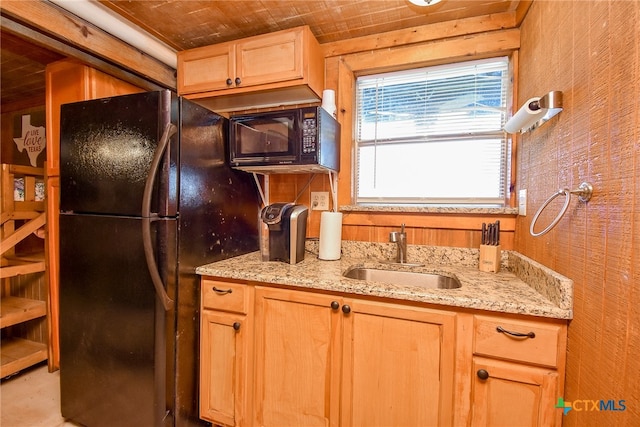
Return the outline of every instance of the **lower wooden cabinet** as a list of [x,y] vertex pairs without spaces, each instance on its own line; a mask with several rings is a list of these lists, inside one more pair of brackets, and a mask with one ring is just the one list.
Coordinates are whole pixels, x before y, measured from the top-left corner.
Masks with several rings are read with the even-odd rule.
[[243,405],[245,400],[243,382],[246,378],[245,362],[247,351],[247,342],[245,330],[243,327],[244,319],[234,315],[217,313],[211,310],[204,310],[201,315],[201,358],[208,362],[201,365],[200,378],[200,412],[201,418],[220,424],[232,426],[239,425],[243,415]]
[[216,425],[235,426],[251,425],[247,419],[249,408],[248,383],[250,379],[249,348],[252,335],[252,325],[250,321],[253,289],[242,284],[207,280],[202,280],[201,287],[200,352],[200,400],[199,405],[201,418],[211,422]]
[[346,301],[343,307],[350,307],[349,313],[343,316],[343,335],[341,426],[451,426],[455,369],[455,313],[407,306],[354,299]]
[[475,374],[472,390],[473,395],[472,404],[472,426],[495,427],[493,426],[524,427],[535,426],[544,427],[558,425],[554,422],[558,411],[554,406],[558,396],[558,373],[554,370],[495,360],[479,358],[474,358],[473,367]]
[[554,407],[557,399],[562,396],[566,346],[566,324],[541,320],[535,321],[517,319],[507,316],[497,316],[475,315],[473,321],[473,353],[471,414],[472,426],[546,427],[551,426],[560,426],[562,422],[562,410]]
[[254,403],[254,426],[292,427],[303,426],[308,427],[338,425],[339,405],[341,339],[340,334],[341,312],[338,307],[342,306],[340,299],[323,294],[257,287],[255,297],[255,306]]
[[528,320],[522,316],[500,315],[475,315],[466,310],[424,307],[409,303],[389,303],[348,296],[205,278],[202,283],[200,406],[201,417],[217,425],[236,426],[451,426],[459,424],[477,426],[560,426],[562,412],[553,405],[562,393],[566,344],[566,322],[547,319]]

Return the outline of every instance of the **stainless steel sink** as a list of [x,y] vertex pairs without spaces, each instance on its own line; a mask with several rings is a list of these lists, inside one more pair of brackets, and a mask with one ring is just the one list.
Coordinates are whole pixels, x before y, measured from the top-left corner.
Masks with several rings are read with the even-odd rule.
[[453,289],[462,287],[460,283],[456,278],[438,274],[424,273],[406,271],[390,270],[360,267],[353,267],[344,272],[343,276],[349,278],[368,281],[407,285],[435,289]]

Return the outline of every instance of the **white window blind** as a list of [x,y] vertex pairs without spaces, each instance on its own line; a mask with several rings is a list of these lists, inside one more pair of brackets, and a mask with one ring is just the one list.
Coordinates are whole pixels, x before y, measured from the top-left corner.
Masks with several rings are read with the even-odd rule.
[[502,129],[506,118],[506,102],[510,89],[507,57],[497,58],[359,77],[356,86],[356,140],[357,152],[356,179],[357,183],[356,200],[358,204],[370,204],[504,205],[508,186],[510,156],[507,135]]

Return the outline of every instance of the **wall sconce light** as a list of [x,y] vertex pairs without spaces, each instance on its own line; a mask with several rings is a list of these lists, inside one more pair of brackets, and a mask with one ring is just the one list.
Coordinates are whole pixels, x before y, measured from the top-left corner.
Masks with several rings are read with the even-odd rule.
[[541,125],[559,113],[563,108],[563,93],[560,91],[552,91],[542,97],[535,97],[528,100],[507,122],[504,127],[505,131],[512,134],[518,132],[525,133],[534,129]]

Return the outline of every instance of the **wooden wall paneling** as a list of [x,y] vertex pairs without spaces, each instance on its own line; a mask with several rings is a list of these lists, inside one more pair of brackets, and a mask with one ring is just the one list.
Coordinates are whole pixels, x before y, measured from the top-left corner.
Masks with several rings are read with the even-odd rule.
[[[296,203],[304,205],[309,209],[309,213],[307,223],[307,237],[318,237],[319,233],[320,219],[321,211],[313,211],[311,208],[311,191],[328,191],[328,184],[322,180],[326,179],[321,173],[314,177],[310,174],[275,174],[270,176],[270,186],[269,197],[270,203],[286,202],[287,203],[292,202],[299,196]],[[314,178],[313,179],[309,185],[310,178]]]
[[512,216],[506,215],[484,215],[429,213],[415,213],[403,212],[399,213],[381,212],[345,212],[345,216],[343,220],[343,224],[358,224],[374,226],[381,226],[398,227],[404,222],[407,226],[418,227],[460,229],[468,229],[480,231],[483,222],[493,222],[500,219],[501,232],[513,231],[515,226],[515,220]]
[[45,255],[48,290],[49,294],[47,300],[47,311],[49,315],[48,322],[48,338],[49,370],[51,371],[59,367],[59,309],[58,311],[59,291],[58,281],[59,275],[59,216],[51,214],[53,212],[57,213],[59,211],[60,191],[60,176],[46,177],[46,194],[47,228],[46,226],[47,240],[47,244],[45,248]]
[[[606,313],[602,348],[608,354],[606,370],[613,378],[625,378],[629,375],[628,368],[630,355],[629,348],[630,334],[626,333],[629,327],[628,319],[639,319],[630,316],[634,291],[637,297],[639,283],[631,281],[633,242],[633,233],[630,233],[629,225],[633,224],[634,200],[638,197],[629,197],[629,180],[624,177],[637,177],[637,161],[634,157],[640,147],[638,140],[638,103],[639,83],[627,81],[629,70],[633,70],[634,64],[638,67],[639,55],[628,55],[633,48],[638,52],[638,40],[633,41],[628,38],[628,31],[623,27],[613,25],[609,30],[608,55],[616,59],[616,66],[608,68],[608,112],[607,116],[608,142],[605,148],[606,155],[603,159],[604,173],[607,192],[605,279],[603,312]],[[608,10],[608,22],[626,22],[631,8],[616,7]],[[609,388],[611,395],[624,395],[626,390],[625,381],[615,381]],[[636,87],[636,94],[629,90],[630,83]],[[636,353],[640,353],[640,347],[636,347]],[[615,40],[625,41],[616,44]]]
[[[586,176],[591,180],[593,185],[600,190],[597,197],[589,205],[587,212],[587,254],[602,254],[594,262],[584,264],[586,270],[585,297],[589,304],[582,317],[586,325],[582,332],[591,334],[591,340],[583,342],[587,353],[596,356],[583,359],[581,365],[588,372],[608,372],[608,357],[603,357],[603,350],[608,353],[610,349],[603,349],[603,341],[606,325],[612,319],[605,319],[604,305],[606,276],[607,241],[606,237],[608,193],[605,172],[608,140],[607,129],[609,110],[608,92],[609,88],[609,55],[608,46],[610,29],[606,26],[599,25],[590,27],[589,37],[590,51],[588,66],[590,71],[589,84],[591,95],[589,117],[589,147],[588,151],[589,169]],[[597,375],[592,377],[582,376],[581,381],[580,394],[595,393],[602,395],[607,387],[600,383]],[[590,22],[607,22],[609,5],[604,3],[589,3],[589,14]],[[616,286],[613,282],[609,286]]]
[[81,100],[88,91],[87,84],[78,84],[78,82],[86,82],[86,67],[82,66],[78,61],[64,59],[47,65],[45,74],[46,82],[46,94],[47,104],[46,113],[47,117],[46,121],[47,145],[47,174],[50,176],[59,176],[60,140],[60,108],[61,104]]
[[[622,187],[627,207],[632,213],[630,222],[623,226],[630,239],[631,248],[620,255],[629,254],[628,258],[630,265],[626,284],[631,289],[626,303],[628,307],[626,336],[627,338],[626,349],[630,349],[625,360],[625,374],[622,381],[623,391],[632,402],[640,402],[640,389],[633,373],[640,371],[637,354],[640,348],[640,333],[631,333],[635,328],[631,329],[630,324],[637,323],[640,318],[640,255],[640,109],[637,102],[640,97],[640,56],[637,42],[635,46],[636,52],[635,59],[627,53],[623,55],[628,63],[623,66],[616,68],[616,80],[623,89],[618,93],[622,95],[621,102],[626,120],[625,131],[620,134],[618,143],[625,141],[624,145],[630,150],[629,157],[635,159],[631,171],[624,175],[628,178],[622,183]],[[635,23],[635,37],[628,39],[628,32],[634,33],[623,26],[616,28],[615,37],[625,40],[638,40],[640,33],[640,11],[637,7],[630,10],[623,9],[616,18],[626,22],[630,20]],[[634,408],[636,419],[640,418],[640,408]],[[632,69],[632,78],[623,77],[619,74],[627,76]]]
[[[511,155],[509,160],[511,163],[511,167],[509,181],[509,206],[514,207],[518,206],[519,201],[517,192],[516,192],[518,165],[517,161],[519,134],[513,134],[509,136],[511,139]],[[518,75],[519,51],[515,50],[511,55],[510,71],[512,82],[512,93],[507,105],[507,109],[516,112],[520,106],[518,104]]]
[[594,196],[586,204],[573,199],[567,213],[555,229],[545,236],[534,238],[527,234],[531,215],[517,218],[515,249],[574,280],[574,317],[569,326],[569,333],[565,401],[584,399],[622,399],[628,402],[624,411],[572,411],[562,420],[567,427],[608,425],[633,426],[640,424],[640,408],[630,403],[640,401],[640,386],[636,378],[640,369],[640,334],[635,333],[639,319],[640,287],[640,249],[638,199],[640,192],[640,104],[640,63],[637,40],[640,36],[640,4],[636,2],[534,2],[522,26],[522,45],[520,53],[520,103],[531,96],[550,90],[564,90],[564,111],[548,124],[521,138],[518,148],[518,185],[529,190],[531,212],[560,186],[576,187],[586,179],[594,185]]
[[[587,350],[594,337],[590,323],[583,321],[583,313],[587,313],[597,302],[586,289],[587,273],[583,267],[586,259],[590,257],[587,247],[588,237],[587,228],[591,225],[587,222],[586,211],[579,220],[571,221],[570,227],[571,239],[571,254],[568,265],[559,265],[557,271],[567,275],[574,280],[574,320],[570,323],[567,356],[567,368],[565,388],[565,396],[578,398],[585,390],[580,377],[590,375],[582,369],[582,360],[591,357]],[[589,66],[590,47],[588,43],[572,42],[573,46],[571,57],[574,63],[572,73],[572,89],[568,94],[567,116],[565,120],[571,120],[571,138],[564,147],[572,154],[572,164],[573,182],[577,182],[587,176],[590,162],[588,154],[590,121],[589,115],[592,99],[589,84],[590,71]],[[574,40],[588,40],[590,31],[588,15],[584,13],[577,14],[572,7],[573,23],[569,24]],[[575,425],[575,420],[568,419],[566,425]],[[537,242],[530,238],[530,246]]]
[[311,192],[329,192],[329,207],[331,211],[333,207],[333,203],[331,199],[331,194],[328,176],[325,174],[317,174],[314,178],[310,185],[300,198],[298,203],[305,204],[309,209],[309,217],[307,233],[307,237],[319,237],[320,224],[322,211],[312,209]]
[[[483,215],[422,214],[366,212],[344,212],[343,221],[343,240],[362,240],[380,242],[386,242],[390,231],[398,231],[404,222],[410,244],[464,247],[479,247],[481,239],[481,223],[494,222],[499,219],[501,223],[501,245],[504,250],[513,249],[514,242],[515,218],[508,216]],[[364,232],[367,227],[370,232]]]
[[355,78],[353,73],[345,62],[341,59],[338,64],[339,82],[338,81],[339,94],[338,115],[342,126],[341,131],[341,152],[338,197],[338,204],[352,204],[352,194],[355,193],[352,173],[353,167],[355,161],[353,144],[354,136],[353,124],[355,119],[355,108],[353,104],[355,97]]

